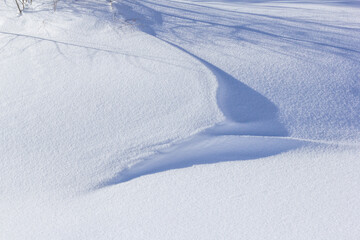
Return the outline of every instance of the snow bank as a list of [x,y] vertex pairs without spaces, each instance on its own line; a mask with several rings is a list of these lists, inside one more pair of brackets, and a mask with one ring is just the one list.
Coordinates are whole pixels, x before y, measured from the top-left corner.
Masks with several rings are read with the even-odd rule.
[[0,6],[0,212],[0,239],[190,239],[280,239],[357,239],[360,233],[356,224],[360,218],[359,191],[360,81],[360,28],[359,9],[356,2],[325,1],[185,1],[121,0],[110,3],[105,1],[60,1],[56,13],[51,12],[52,1],[36,2],[20,16],[16,16],[16,8],[10,2]]

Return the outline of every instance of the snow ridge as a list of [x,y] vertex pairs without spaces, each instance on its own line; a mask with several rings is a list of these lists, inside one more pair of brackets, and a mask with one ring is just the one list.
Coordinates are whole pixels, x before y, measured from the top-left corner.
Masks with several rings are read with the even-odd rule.
[[[113,178],[99,185],[104,186],[117,184],[143,175],[200,164],[234,160],[256,159],[273,155],[296,149],[313,142],[317,144],[332,145],[331,141],[324,141],[308,138],[290,136],[288,129],[279,118],[279,109],[272,101],[218,67],[186,49],[178,44],[176,38],[171,38],[171,30],[166,29],[169,25],[166,18],[182,18],[186,21],[190,20],[197,22],[197,18],[191,18],[191,14],[196,15],[208,8],[190,3],[176,2],[170,3],[166,2],[132,1],[125,0],[114,4],[118,13],[124,19],[131,20],[136,28],[168,44],[170,48],[178,49],[203,65],[212,73],[218,82],[217,97],[217,104],[226,119],[203,131],[186,139],[173,142],[169,148],[160,150],[155,154],[132,166],[121,171]],[[296,44],[300,42],[309,43],[323,47],[330,48],[358,55],[359,51],[353,48],[336,46],[327,43],[295,38],[290,36],[284,36],[280,38],[285,41],[289,40]],[[252,27],[242,26],[243,30],[262,34],[269,38],[278,38],[278,35],[262,30],[258,30]],[[254,14],[250,12],[246,14],[262,17],[266,15]],[[168,12],[160,12],[165,9],[174,9]],[[214,10],[213,17],[219,13]],[[265,138],[270,135],[274,138]],[[191,11],[187,6],[192,6]],[[255,146],[263,146],[259,149]],[[181,11],[184,15],[180,16]]]

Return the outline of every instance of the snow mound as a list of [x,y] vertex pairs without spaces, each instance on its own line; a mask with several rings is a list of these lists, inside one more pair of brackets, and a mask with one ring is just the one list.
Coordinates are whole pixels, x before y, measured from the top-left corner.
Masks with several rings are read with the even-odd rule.
[[356,224],[360,218],[359,192],[360,106],[360,9],[357,1],[319,1],[177,0],[59,1],[56,12],[52,11],[52,1],[34,1],[21,16],[17,15],[15,4],[8,2],[0,6],[0,199],[0,239],[229,239],[357,239],[360,233]]

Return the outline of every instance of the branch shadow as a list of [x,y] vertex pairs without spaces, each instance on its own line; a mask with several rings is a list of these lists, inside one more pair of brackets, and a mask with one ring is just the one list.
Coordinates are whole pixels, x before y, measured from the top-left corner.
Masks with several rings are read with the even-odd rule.
[[[152,35],[164,38],[171,42],[194,43],[201,43],[205,40],[217,46],[223,40],[230,39],[296,58],[301,58],[305,61],[309,61],[304,53],[299,55],[298,48],[305,50],[309,53],[321,54],[325,52],[360,62],[360,47],[359,39],[360,29],[358,25],[347,26],[341,22],[335,22],[330,19],[326,21],[308,18],[286,17],[279,15],[225,9],[221,9],[189,2],[171,2],[171,5],[161,1],[154,2],[145,0],[141,1],[123,0],[115,5],[119,12],[124,14],[125,18],[135,19],[140,30],[144,31]],[[269,10],[273,6],[259,5],[257,9]],[[291,6],[276,6],[282,10],[288,11]],[[293,7],[292,11],[299,11],[298,7]],[[166,27],[162,26],[166,21]],[[273,2],[271,1],[259,1],[263,2]],[[346,38],[347,42],[342,41]],[[243,2],[246,7],[246,1]]]

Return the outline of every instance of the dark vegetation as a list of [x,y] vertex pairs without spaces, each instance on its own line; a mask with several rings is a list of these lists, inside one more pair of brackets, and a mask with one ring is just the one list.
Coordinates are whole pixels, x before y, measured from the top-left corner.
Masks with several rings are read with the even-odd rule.
[[[30,4],[30,5],[32,4],[32,0],[14,0],[18,9],[19,13],[22,14],[22,13],[26,7],[26,6]],[[55,11],[56,9],[58,0],[53,0],[53,10]]]

